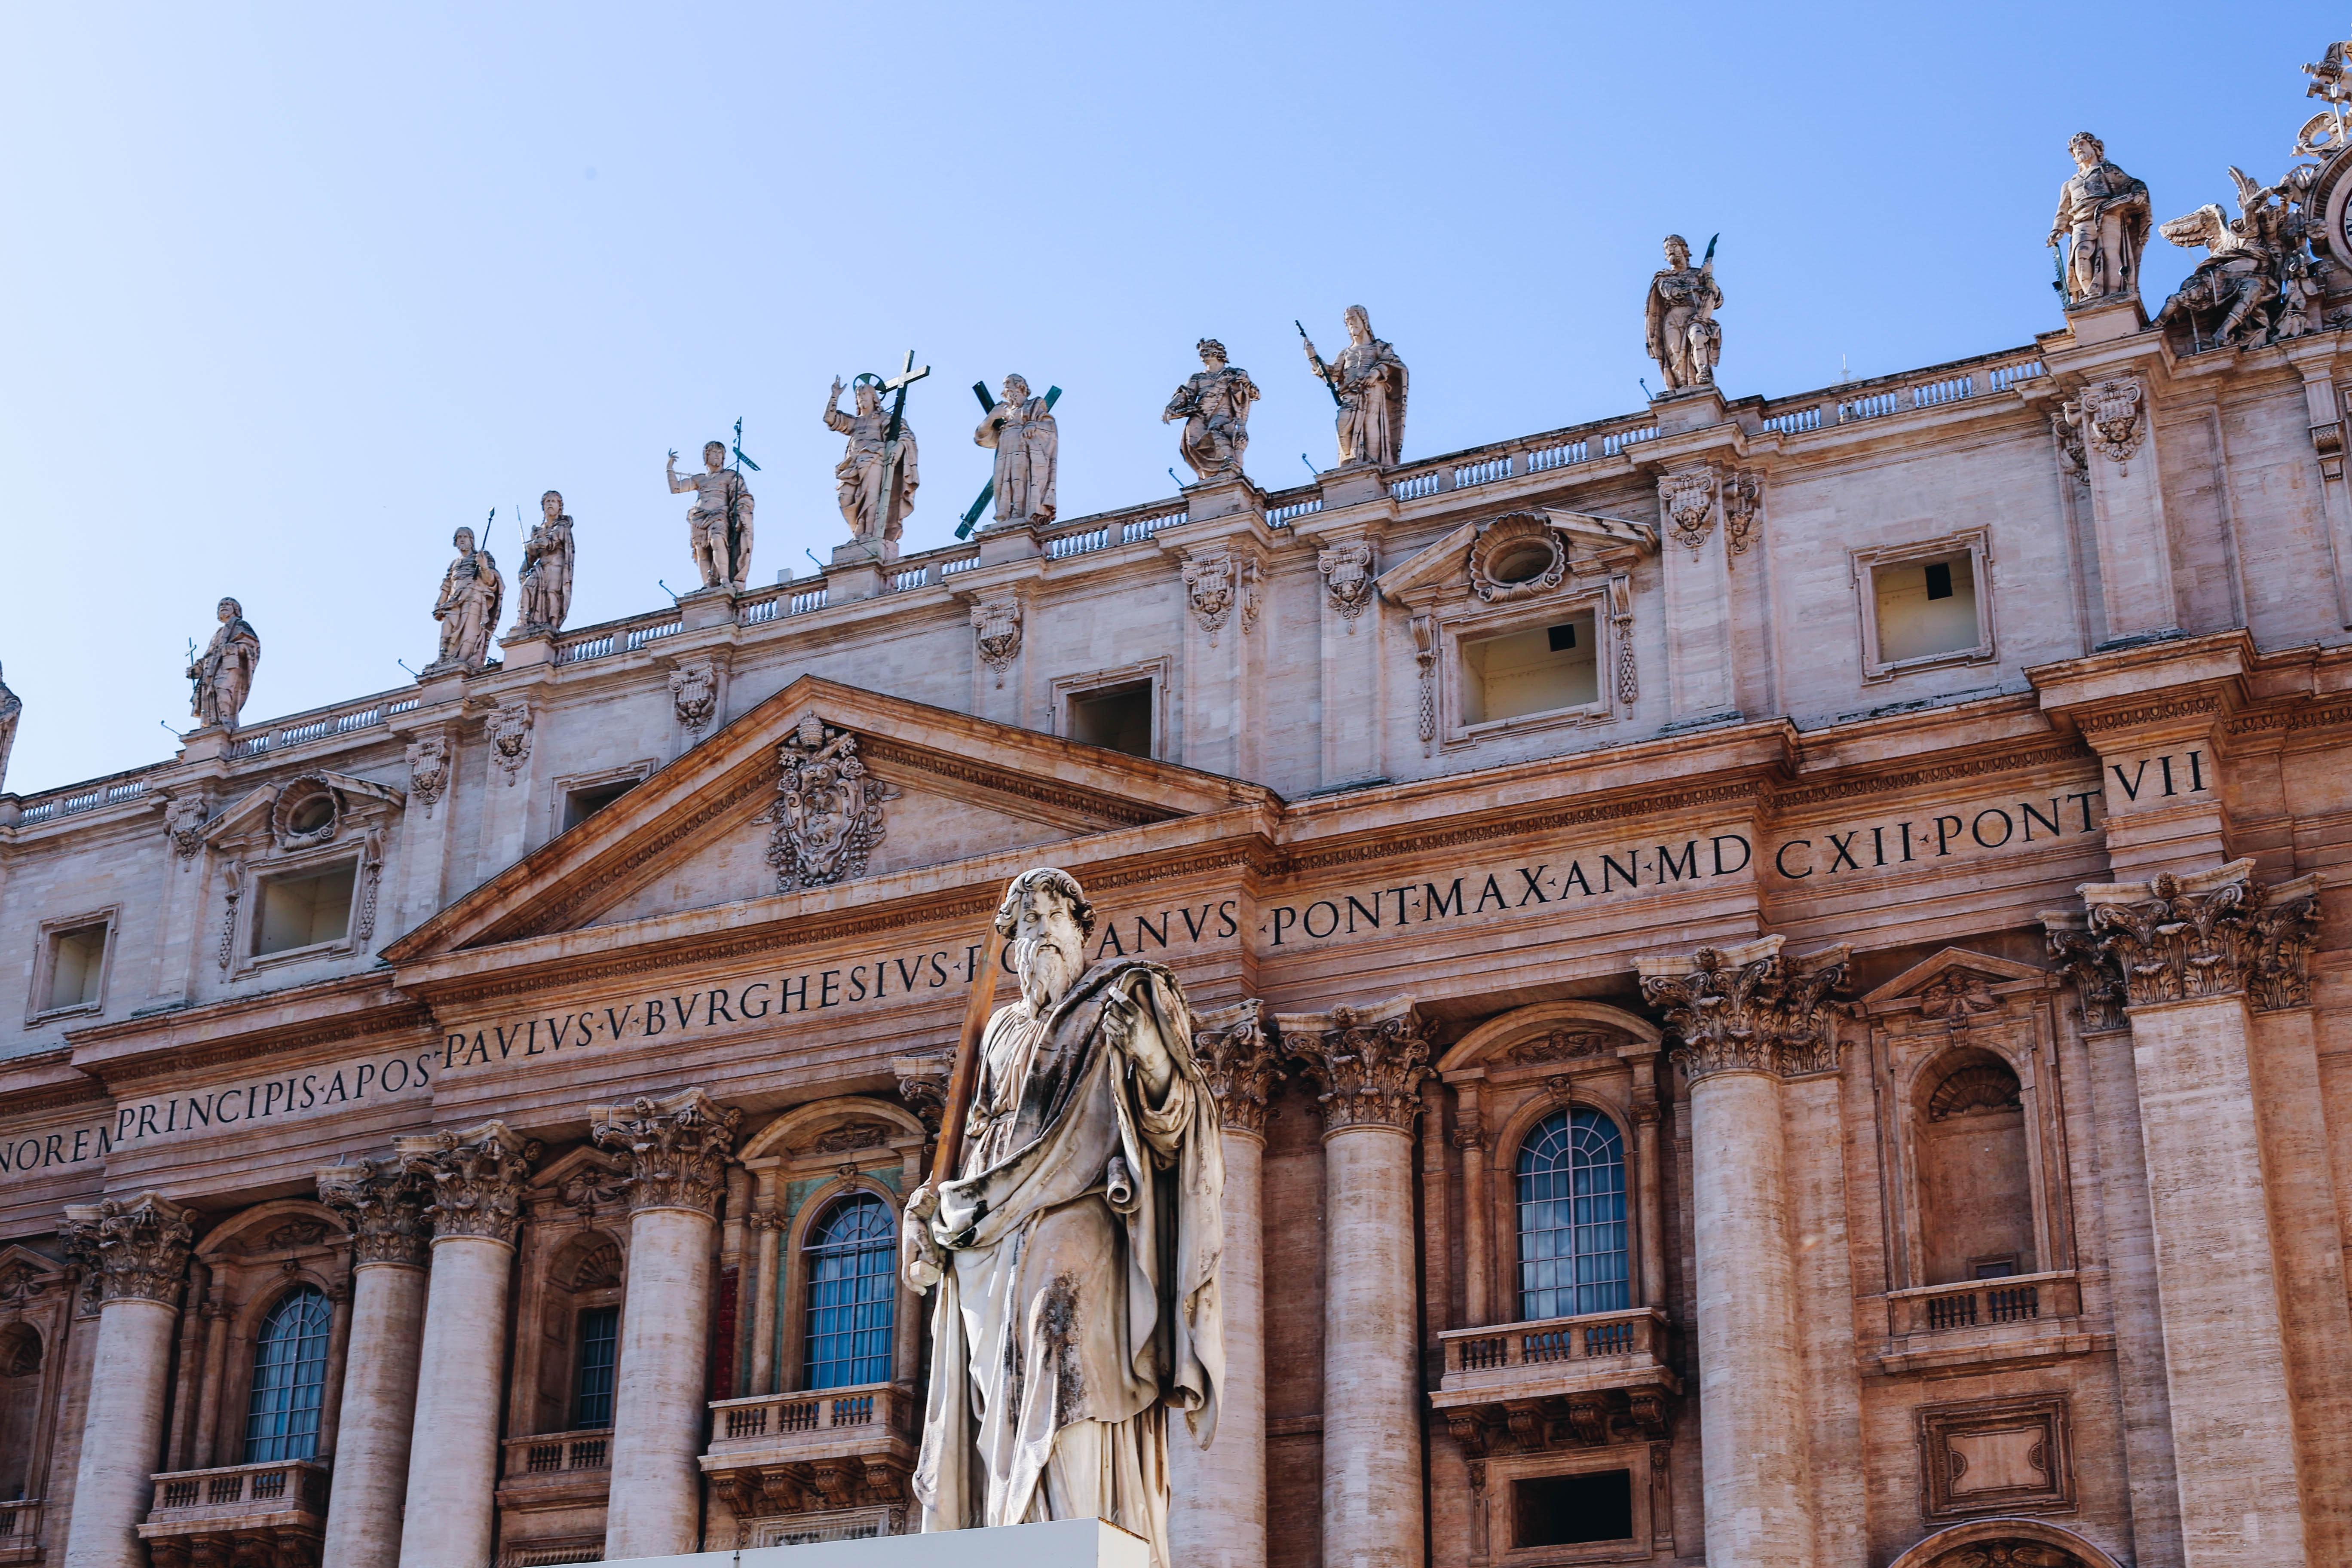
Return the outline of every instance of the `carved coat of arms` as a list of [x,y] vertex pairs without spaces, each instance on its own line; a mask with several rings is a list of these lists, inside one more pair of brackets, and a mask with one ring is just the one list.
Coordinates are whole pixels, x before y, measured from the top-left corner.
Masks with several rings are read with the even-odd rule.
[[984,663],[994,672],[996,687],[1003,687],[1005,672],[1021,649],[1023,608],[1017,599],[988,600],[971,606],[971,616],[978,653]]
[[1700,550],[1712,525],[1716,490],[1715,476],[1711,470],[1701,470],[1668,476],[1660,485],[1674,538],[1696,552]]
[[508,785],[511,788],[520,769],[528,763],[530,752],[533,715],[527,702],[503,704],[488,716],[486,726],[492,761],[504,772]]
[[772,816],[772,829],[768,861],[776,869],[780,892],[833,884],[865,874],[871,850],[885,838],[884,803],[898,796],[896,788],[871,776],[858,754],[855,735],[826,727],[813,713],[805,716],[778,751],[782,773]]
[[2118,466],[2120,473],[2128,475],[2128,461],[2145,441],[2146,426],[2143,412],[2143,388],[2137,379],[2120,378],[2101,381],[2084,389],[2079,400],[2066,404],[2063,416],[2082,433],[2087,444]]
[[1230,616],[1235,600],[1237,573],[1234,556],[1221,553],[1185,560],[1182,568],[1182,579],[1192,607],[1214,645],[1216,636]]
[[409,771],[410,795],[423,804],[427,816],[431,816],[435,805],[446,789],[449,775],[449,742],[445,735],[425,735],[407,745],[405,754]]
[[164,826],[175,854],[183,859],[192,859],[201,847],[204,829],[208,818],[207,805],[202,798],[193,795],[170,797],[165,805]]
[[715,715],[718,680],[716,668],[706,660],[673,668],[668,679],[677,721],[688,730],[698,734],[709,726]]
[[1370,604],[1373,593],[1373,548],[1368,542],[1355,541],[1320,551],[1317,561],[1333,607],[1351,622]]

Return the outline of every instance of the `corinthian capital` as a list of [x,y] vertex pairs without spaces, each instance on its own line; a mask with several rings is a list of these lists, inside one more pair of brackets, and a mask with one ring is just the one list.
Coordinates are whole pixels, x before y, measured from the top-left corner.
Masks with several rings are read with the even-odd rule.
[[1277,1015],[1276,1023],[1284,1046],[1319,1088],[1327,1133],[1357,1126],[1383,1126],[1409,1131],[1420,1108],[1419,1085],[1429,1074],[1427,1040],[1410,998],[1399,997],[1370,1008],[1337,1007],[1323,1015]]
[[2252,860],[2242,858],[2208,871],[2181,877],[2165,873],[2145,883],[2084,884],[2079,890],[2086,906],[2088,940],[2124,993],[2126,1005],[2136,1006],[2243,994],[2260,1010],[2298,1006],[2309,1001],[2308,956],[2316,938],[2318,879],[2315,874],[2265,888],[2252,881]]
[[591,1137],[599,1146],[623,1154],[629,1160],[628,1194],[631,1209],[680,1208],[712,1215],[724,1185],[723,1170],[742,1112],[737,1108],[717,1104],[701,1089],[690,1089],[663,1100],[640,1097],[629,1104],[598,1107],[592,1111]]
[[419,1178],[431,1196],[422,1211],[439,1237],[468,1237],[514,1243],[520,1220],[522,1198],[531,1165],[541,1154],[541,1145],[515,1132],[496,1119],[467,1131],[395,1138],[395,1156],[404,1171]]
[[315,1175],[320,1200],[338,1213],[352,1232],[354,1266],[381,1263],[420,1266],[425,1263],[434,1227],[425,1210],[432,1196],[432,1184],[421,1174],[404,1167],[398,1155],[389,1159],[363,1159],[355,1164],[321,1168]]
[[1838,1005],[1829,995],[1843,983],[1851,949],[1843,944],[1795,960],[1782,956],[1783,938],[1774,934],[1726,949],[1702,948],[1686,959],[1642,958],[1638,966],[1644,998],[1664,1011],[1666,1033],[1676,1041],[1671,1056],[1693,1081],[1714,1073],[1736,1070],[1763,1071],[1786,1077],[1835,1068],[1838,1050],[1832,1022]]
[[1230,1006],[1194,1015],[1192,1043],[1195,1057],[1219,1105],[1225,1129],[1263,1136],[1270,1090],[1283,1076],[1265,1030],[1262,1002],[1253,998]]
[[100,1302],[138,1299],[176,1307],[182,1292],[194,1234],[191,1212],[149,1191],[128,1200],[105,1199],[94,1205],[68,1205],[61,1229],[69,1256],[91,1271]]

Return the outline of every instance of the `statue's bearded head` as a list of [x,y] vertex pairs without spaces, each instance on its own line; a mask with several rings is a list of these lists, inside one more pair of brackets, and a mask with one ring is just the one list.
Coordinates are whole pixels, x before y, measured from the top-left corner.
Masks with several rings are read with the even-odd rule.
[[226,623],[242,617],[241,605],[234,598],[226,597],[219,601],[216,610],[216,616],[219,621]]
[[1371,326],[1366,308],[1360,305],[1352,305],[1345,311],[1344,321],[1352,341],[1358,343],[1369,343],[1372,339]]
[[560,492],[551,489],[542,495],[542,514],[549,522],[556,521],[562,514],[562,499]]
[[1670,267],[1679,269],[1685,269],[1689,267],[1690,252],[1688,242],[1680,235],[1670,235],[1664,239],[1664,246],[1665,258]]
[[1023,873],[1009,886],[994,919],[997,930],[1008,938],[1024,999],[1034,1012],[1041,1012],[1068,991],[1086,967],[1086,946],[1096,921],[1093,907],[1073,877],[1056,868],[1040,868]]
[[2079,168],[2088,170],[2104,161],[2104,143],[2098,137],[2087,132],[2077,132],[2069,142],[2069,150]]
[[860,375],[854,386],[854,398],[856,408],[861,415],[869,415],[878,411],[881,391],[877,379],[870,375]]
[[452,541],[453,546],[460,554],[471,554],[475,550],[475,534],[469,527],[460,527],[454,532]]
[[1025,401],[1030,396],[1030,387],[1024,377],[1016,373],[1008,374],[1004,379],[1003,389],[1003,400],[1008,403],[1018,403]]

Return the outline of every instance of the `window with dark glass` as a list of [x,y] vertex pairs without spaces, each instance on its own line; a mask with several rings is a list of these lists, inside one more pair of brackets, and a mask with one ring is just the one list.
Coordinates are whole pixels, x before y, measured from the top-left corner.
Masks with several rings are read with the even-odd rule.
[[1522,1321],[1532,1321],[1630,1307],[1623,1152],[1620,1134],[1611,1120],[1592,1110],[1553,1112],[1527,1136],[1517,1160],[1517,1187]]
[[576,1430],[606,1428],[613,1423],[617,1352],[618,1306],[604,1306],[585,1310],[579,1316],[579,1351],[575,1372],[572,1427]]
[[807,1285],[807,1320],[804,1387],[818,1390],[889,1381],[891,1374],[891,1343],[895,1301],[895,1237],[889,1207],[872,1194],[856,1194],[835,1205],[812,1229],[804,1248]]
[[331,1310],[324,1292],[306,1284],[288,1293],[265,1316],[257,1339],[243,1460],[247,1464],[312,1458],[317,1454]]
[[1619,1469],[1580,1474],[1540,1477],[1517,1480],[1512,1485],[1512,1546],[1517,1549],[1578,1544],[1623,1540],[1633,1535],[1630,1471]]

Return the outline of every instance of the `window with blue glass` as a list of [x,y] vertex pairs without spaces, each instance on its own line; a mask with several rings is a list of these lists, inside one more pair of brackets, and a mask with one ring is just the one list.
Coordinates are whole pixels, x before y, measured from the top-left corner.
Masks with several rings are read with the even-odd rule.
[[572,1429],[590,1430],[610,1427],[613,1423],[617,1352],[619,1306],[604,1306],[581,1312],[579,1319],[579,1352],[574,1381]]
[[1533,1129],[1520,1147],[1517,1165],[1517,1230],[1519,1245],[1521,1319],[1528,1321],[1630,1307],[1624,1162],[1621,1135],[1611,1120],[1592,1110],[1556,1111]]
[[891,1345],[895,1301],[895,1229],[888,1206],[873,1194],[862,1194],[844,1199],[821,1216],[810,1231],[804,1247],[807,1285],[807,1320],[803,1387],[817,1390],[885,1382],[892,1377]]
[[326,1294],[315,1287],[304,1284],[281,1298],[264,1318],[257,1338],[243,1462],[250,1464],[314,1458],[318,1447],[320,1415],[327,1373],[327,1353],[331,1313]]

